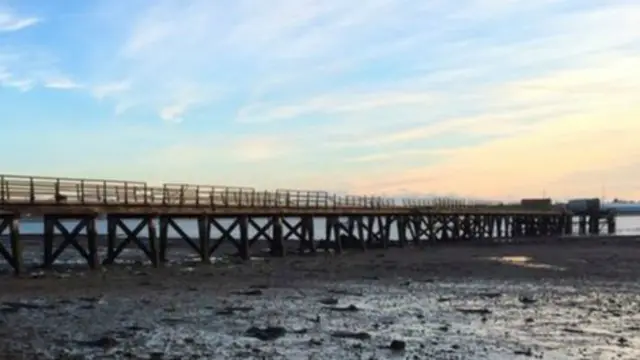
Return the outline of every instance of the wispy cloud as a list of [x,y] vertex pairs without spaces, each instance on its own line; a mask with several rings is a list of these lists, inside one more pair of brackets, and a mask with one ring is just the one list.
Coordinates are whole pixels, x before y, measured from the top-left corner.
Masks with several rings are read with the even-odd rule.
[[7,70],[0,67],[0,86],[10,88],[14,88],[20,91],[25,92],[31,89],[33,85],[33,82],[27,79],[18,78]]
[[117,81],[101,84],[93,87],[92,91],[94,96],[99,99],[103,99],[107,97],[111,96],[125,92],[130,89],[130,82],[125,80],[124,81]]
[[76,82],[69,78],[60,76],[58,77],[50,77],[44,80],[44,86],[48,88],[65,90],[78,89],[83,87],[82,85]]
[[[0,85],[7,88],[13,88],[22,92],[27,92],[35,87],[40,86],[51,89],[67,90],[80,88],[81,86],[66,76],[60,75],[47,53],[32,45],[13,41],[10,33],[16,32],[41,23],[43,19],[33,16],[24,16],[18,15],[20,12],[7,7],[0,6],[0,36],[4,41],[0,47]],[[53,76],[50,74],[58,74]]]
[[0,8],[0,33],[5,32],[9,32],[18,31],[37,24],[42,20],[35,17],[21,17],[10,11],[1,7]]
[[302,103],[287,105],[261,104],[253,104],[241,109],[238,113],[238,120],[242,122],[269,122],[275,120],[294,119],[305,115],[314,114],[333,115],[340,114],[359,113],[367,111],[374,111],[383,108],[405,106],[415,104],[425,105],[431,103],[436,95],[426,92],[390,92],[381,92],[354,94],[349,93],[325,95],[307,99]]

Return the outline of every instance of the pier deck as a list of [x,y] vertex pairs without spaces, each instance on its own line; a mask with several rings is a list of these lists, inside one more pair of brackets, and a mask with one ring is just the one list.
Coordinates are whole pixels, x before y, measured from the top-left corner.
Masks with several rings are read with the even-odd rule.
[[[4,175],[0,175],[0,240],[6,233],[10,244],[0,241],[0,254],[18,274],[24,270],[19,225],[21,217],[43,218],[43,267],[50,268],[65,248],[72,247],[82,255],[91,269],[114,263],[125,247],[135,245],[146,255],[154,266],[161,266],[166,260],[169,228],[173,229],[206,264],[224,241],[233,244],[241,258],[250,260],[250,247],[260,240],[268,241],[272,256],[285,256],[284,241],[298,240],[300,253],[316,253],[319,249],[340,253],[346,248],[366,249],[440,242],[469,241],[476,239],[505,238],[514,239],[526,237],[562,235],[571,224],[571,216],[561,209],[528,207],[519,205],[449,199],[408,199],[398,200],[383,197],[339,195],[326,192],[279,189],[274,191],[260,191],[253,188],[186,184],[167,184],[152,186],[144,182]],[[98,260],[98,236],[95,223],[100,218],[107,220],[107,257]],[[192,240],[178,224],[177,219],[192,219],[198,221],[198,236]],[[319,240],[314,232],[315,221],[325,222],[324,239]],[[62,222],[70,220],[78,221],[74,229],[67,229]],[[137,226],[130,228],[124,221],[137,221]],[[117,233],[125,233],[125,239],[118,238]]]

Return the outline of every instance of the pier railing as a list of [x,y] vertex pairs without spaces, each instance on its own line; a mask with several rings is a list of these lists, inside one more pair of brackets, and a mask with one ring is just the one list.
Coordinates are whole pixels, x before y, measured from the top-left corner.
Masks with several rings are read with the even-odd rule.
[[214,208],[218,207],[313,208],[413,208],[446,209],[509,208],[516,207],[522,209],[519,204],[512,204],[452,198],[404,199],[397,203],[394,198],[371,196],[337,195],[325,191],[278,189],[274,191],[263,191],[248,187],[239,187],[169,183],[158,186],[152,186],[144,182],[112,180],[6,175],[0,175],[0,204],[67,205],[107,205],[140,206],[153,205]]

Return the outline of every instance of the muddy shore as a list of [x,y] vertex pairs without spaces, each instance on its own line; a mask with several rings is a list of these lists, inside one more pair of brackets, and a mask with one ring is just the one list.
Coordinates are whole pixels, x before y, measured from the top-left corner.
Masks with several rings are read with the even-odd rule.
[[[18,278],[0,275],[0,358],[60,359],[64,358],[148,358],[363,359],[411,358],[460,359],[506,359],[533,357],[549,359],[611,358],[634,359],[640,356],[640,284],[640,244],[636,238],[624,238],[528,245],[456,246],[354,251],[341,255],[291,256],[281,259],[267,258],[245,263],[230,259],[207,265],[175,263],[159,270],[137,265],[120,266],[101,271],[56,272]],[[396,350],[388,348],[394,339]]]

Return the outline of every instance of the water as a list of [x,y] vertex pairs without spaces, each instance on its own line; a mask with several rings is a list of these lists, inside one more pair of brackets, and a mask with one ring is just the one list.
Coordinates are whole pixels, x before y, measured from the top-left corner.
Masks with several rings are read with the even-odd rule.
[[640,216],[630,216],[626,217],[622,217],[617,217],[617,228],[616,234],[623,235],[640,235]]
[[[617,218],[617,224],[616,235],[640,235],[640,217],[636,216],[623,216]],[[20,225],[21,234],[43,234],[43,223],[40,221],[22,221]],[[198,234],[198,226],[196,220],[177,220],[176,222],[187,235],[195,238]],[[319,219],[314,222],[314,232],[317,238],[324,238],[326,220]],[[99,234],[106,234],[107,230],[107,225],[105,220],[100,220],[97,224],[97,230]],[[124,220],[124,223],[132,230],[140,221],[130,220]],[[72,229],[79,221],[62,221],[67,229]],[[179,235],[171,226],[169,229],[169,237],[179,237]],[[393,226],[390,234],[392,239],[398,239],[397,230]],[[212,227],[212,237],[218,237],[222,235],[215,227]],[[250,238],[256,234],[258,230],[250,226],[249,233]],[[220,220],[222,226],[226,227],[230,226],[231,221],[227,220]],[[267,221],[259,219],[255,222],[260,226],[264,226]],[[239,229],[235,229],[232,234],[239,237]],[[118,228],[118,233],[121,237],[125,233]],[[574,226],[574,233],[578,232],[577,223]],[[295,224],[296,219],[291,219],[290,223]],[[61,233],[56,228],[56,234]]]

